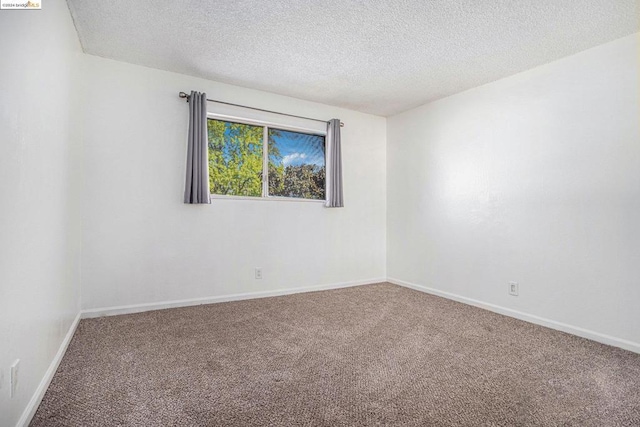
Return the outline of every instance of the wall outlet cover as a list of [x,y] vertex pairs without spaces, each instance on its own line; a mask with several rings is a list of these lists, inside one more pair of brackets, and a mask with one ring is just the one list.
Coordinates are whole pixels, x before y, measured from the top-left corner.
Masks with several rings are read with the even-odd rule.
[[18,378],[20,359],[16,359],[11,366],[10,371],[11,372],[10,379],[10,397],[13,398],[16,393],[16,389],[18,384]]
[[519,284],[516,282],[509,282],[509,284],[508,291],[510,295],[517,296],[519,295]]

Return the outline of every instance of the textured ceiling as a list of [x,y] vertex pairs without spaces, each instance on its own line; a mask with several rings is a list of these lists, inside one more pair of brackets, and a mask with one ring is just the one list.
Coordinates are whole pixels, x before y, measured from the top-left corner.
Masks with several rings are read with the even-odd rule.
[[68,0],[83,48],[87,53],[128,62],[386,116],[486,83],[639,31],[640,0],[296,0],[211,0],[203,1],[149,0],[145,1],[117,0]]

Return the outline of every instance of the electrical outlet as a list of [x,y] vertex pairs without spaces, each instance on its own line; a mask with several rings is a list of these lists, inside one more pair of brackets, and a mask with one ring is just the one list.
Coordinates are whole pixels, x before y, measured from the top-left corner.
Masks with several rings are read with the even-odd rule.
[[15,396],[18,383],[18,379],[19,367],[20,360],[16,359],[10,368],[10,397],[12,398]]
[[255,268],[255,279],[262,279],[262,269],[260,268]]
[[514,296],[518,296],[519,294],[519,284],[516,282],[509,282],[508,285],[509,285],[508,290],[509,294]]

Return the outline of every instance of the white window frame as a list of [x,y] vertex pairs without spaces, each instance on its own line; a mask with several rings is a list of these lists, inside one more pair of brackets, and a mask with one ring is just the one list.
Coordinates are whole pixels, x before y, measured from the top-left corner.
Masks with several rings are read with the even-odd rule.
[[325,138],[325,171],[326,169],[326,139],[327,135],[326,131],[320,131],[302,127],[283,124],[275,122],[251,119],[230,115],[207,112],[207,119],[212,119],[216,120],[236,123],[263,127],[263,163],[262,192],[262,196],[246,196],[224,195],[211,193],[210,198],[220,200],[239,200],[262,201],[295,202],[326,204],[326,177],[325,180],[325,199],[309,199],[290,197],[270,196],[268,192],[268,129],[272,128],[302,133],[311,135],[322,136]]

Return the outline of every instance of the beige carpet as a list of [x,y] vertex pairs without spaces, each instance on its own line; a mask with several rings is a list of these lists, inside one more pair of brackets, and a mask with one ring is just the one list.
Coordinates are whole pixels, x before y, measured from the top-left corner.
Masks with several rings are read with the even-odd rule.
[[425,426],[526,426],[531,425],[640,426],[640,355],[604,345],[433,296],[389,284],[380,284],[328,291],[159,311],[82,321],[31,425],[36,426]]

